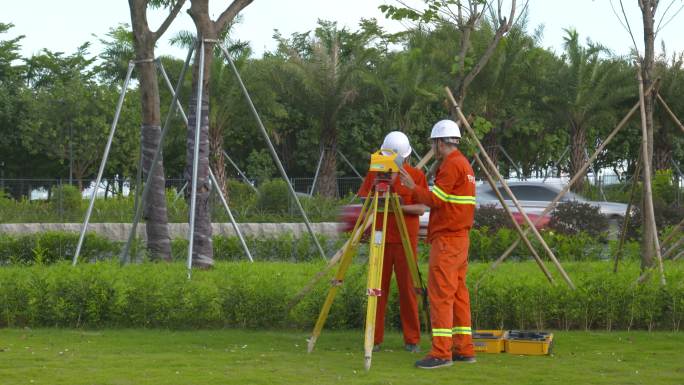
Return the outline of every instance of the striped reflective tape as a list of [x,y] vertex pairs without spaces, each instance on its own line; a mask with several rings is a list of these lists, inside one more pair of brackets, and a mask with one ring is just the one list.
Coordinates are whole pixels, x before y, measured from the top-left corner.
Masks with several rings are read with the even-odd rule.
[[452,330],[450,329],[443,329],[433,328],[432,331],[432,336],[435,337],[451,337],[452,335]]
[[441,189],[435,184],[432,189],[432,193],[438,198],[443,201],[448,203],[470,205],[476,205],[476,196],[461,196],[448,194]]
[[455,327],[452,329],[452,333],[455,335],[471,335],[472,333],[471,327]]

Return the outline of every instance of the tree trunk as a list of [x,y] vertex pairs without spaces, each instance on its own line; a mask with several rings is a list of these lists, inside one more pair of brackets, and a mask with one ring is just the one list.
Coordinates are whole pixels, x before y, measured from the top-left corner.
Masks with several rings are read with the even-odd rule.
[[323,158],[320,171],[318,185],[318,194],[326,197],[335,198],[338,196],[337,175],[336,171],[337,169],[337,131],[335,123],[328,123],[323,131],[322,140],[323,138]]
[[[572,123],[571,136],[571,148],[570,152],[571,160],[571,175],[573,176],[577,174],[587,160],[585,151],[586,147],[586,128],[575,123]],[[572,187],[571,185],[572,190],[576,192],[582,191],[584,187],[585,179],[581,177]]]
[[193,265],[199,268],[211,268],[214,263],[213,256],[210,199],[211,187],[208,174],[210,149],[209,144],[209,81],[214,45],[206,42],[204,47],[205,62],[203,79],[199,79],[199,52],[195,57],[193,68],[193,88],[189,108],[187,133],[186,164],[184,175],[189,187],[185,190],[189,208],[192,189],[193,161],[194,157],[196,120],[198,116],[197,105],[197,88],[200,80],[203,84],[202,103],[200,117],[200,136],[197,178],[197,188],[193,253],[192,257]]
[[[147,247],[153,259],[171,261],[171,253],[165,190],[165,180],[163,162],[164,157],[160,156],[150,181],[149,192],[143,207],[143,217],[146,223],[147,241]],[[158,84],[156,70],[153,62],[137,62],[142,110],[142,155],[143,177],[145,181],[149,174],[155,153],[160,144],[161,130],[160,104]],[[154,57],[154,42],[139,41],[136,45],[136,60],[148,59]]]
[[654,172],[655,171],[672,169],[673,150],[672,149],[671,142],[666,140],[662,141],[656,141],[656,145],[658,148],[654,155],[655,157],[653,165]]
[[[200,141],[199,146],[197,191],[195,216],[194,245],[192,258],[194,267],[206,268],[212,267],[214,262],[213,258],[211,218],[210,204],[209,199],[211,188],[208,177],[209,159],[209,97],[210,93],[209,83],[211,66],[214,56],[214,43],[206,40],[215,41],[218,37],[219,32],[223,31],[234,19],[243,8],[250,4],[254,0],[233,0],[227,8],[218,18],[216,22],[212,21],[209,15],[208,0],[191,0],[191,6],[188,12],[196,25],[197,37],[204,40],[204,78],[199,79],[199,55],[195,54],[195,61],[193,67],[193,91],[190,103],[188,119],[185,178],[188,182],[192,183],[192,177],[195,140],[195,128],[199,112],[200,126]],[[197,88],[200,80],[203,88],[201,111],[196,111],[197,99]],[[190,183],[186,195],[189,199],[192,188]]]
[[658,128],[659,134],[654,136],[654,158],[653,169],[654,171],[672,169],[673,149],[673,139],[670,134],[670,129],[671,125],[668,117],[661,117],[658,121]]
[[[169,26],[180,10],[185,0],[178,0],[172,7],[169,13],[156,32],[150,31],[147,20],[147,14],[148,0],[128,0],[135,46],[142,113],[141,136],[142,167],[144,176],[148,176],[156,150],[160,145],[161,128],[159,92],[156,69],[153,61],[155,54],[154,50],[156,42]],[[143,217],[146,221],[147,245],[153,259],[171,260],[170,238],[168,231],[168,220],[166,202],[163,159],[160,155],[150,181],[149,192],[143,207]]]
[[[643,0],[639,2],[641,7],[643,22],[645,51],[643,61],[641,68],[644,88],[646,90],[650,88],[653,82],[654,54],[654,25],[655,13],[658,2],[653,0]],[[654,239],[656,230],[651,222],[645,219],[647,205],[645,200],[653,198],[646,195],[648,194],[643,194],[641,210],[644,214],[642,243],[641,247],[642,261],[642,270],[652,267],[654,265],[655,245]],[[653,118],[654,100],[653,93],[648,93],[644,95],[644,107],[646,115],[647,147],[648,159],[643,159],[653,165]]]
[[222,126],[218,124],[210,125],[209,130],[210,151],[211,157],[210,166],[214,172],[218,185],[217,186],[228,200],[227,182],[225,161],[225,157],[223,151],[223,131]]

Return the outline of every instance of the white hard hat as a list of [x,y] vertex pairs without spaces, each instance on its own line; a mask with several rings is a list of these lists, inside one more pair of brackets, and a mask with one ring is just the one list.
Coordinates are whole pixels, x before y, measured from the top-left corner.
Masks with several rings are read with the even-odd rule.
[[407,158],[411,154],[412,150],[409,142],[409,138],[402,132],[398,131],[393,131],[386,135],[382,144],[381,149],[391,150],[398,154],[402,158]]
[[442,138],[460,138],[461,136],[459,127],[456,122],[446,119],[438,122],[434,125],[432,129],[430,139]]

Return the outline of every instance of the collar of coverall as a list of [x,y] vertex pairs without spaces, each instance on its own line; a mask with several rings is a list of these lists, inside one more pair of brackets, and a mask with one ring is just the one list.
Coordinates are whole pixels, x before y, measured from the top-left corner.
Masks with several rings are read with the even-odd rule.
[[458,149],[454,149],[447,157],[446,159],[448,160],[452,160],[461,155],[462,155],[460,151]]

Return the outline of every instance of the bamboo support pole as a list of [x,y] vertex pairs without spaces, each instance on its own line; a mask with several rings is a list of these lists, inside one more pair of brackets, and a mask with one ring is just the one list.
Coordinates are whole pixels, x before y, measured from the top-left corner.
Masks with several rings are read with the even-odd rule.
[[[532,254],[536,262],[551,284],[556,284],[552,276],[546,267],[535,249],[515,219],[511,210],[501,193],[497,187],[495,182],[490,173],[486,168],[477,152],[474,156],[477,163],[480,168],[484,173],[488,182],[511,220],[516,230],[525,244]],[[502,261],[497,260],[479,278],[475,286],[478,287],[488,273],[495,269]]]
[[618,249],[616,253],[615,258],[613,272],[617,274],[619,261],[622,256],[624,248],[624,244],[626,239],[627,228],[629,223],[631,210],[639,178],[641,166],[641,153],[638,158],[630,192],[630,196],[626,212],[623,223],[619,245]]
[[659,93],[656,93],[656,96],[672,119],[675,123],[682,131],[684,134],[684,126],[679,120],[664,100],[660,95]]
[[[666,284],[664,273],[663,264],[659,240],[657,233],[657,226],[655,218],[652,195],[651,176],[651,159],[649,155],[648,148],[647,119],[645,109],[645,97],[640,66],[637,71],[639,84],[640,109],[642,132],[642,158],[644,179],[645,211],[643,214],[644,223],[648,219],[653,229],[653,240],[655,245],[655,249],[660,276],[660,281],[663,286]],[[645,238],[650,235],[644,234]]]
[[[627,123],[632,116],[640,106],[640,102],[637,102],[595,151],[593,154],[569,182],[556,196],[547,206],[535,222],[541,221],[542,218],[553,210],[562,197],[569,191],[571,187],[577,180],[581,179],[589,167],[612,140]],[[520,241],[519,237],[502,255],[500,259],[504,261],[518,245]],[[649,93],[657,84],[658,80],[648,89]],[[530,230],[526,228],[525,231],[525,235]]]
[[511,198],[514,204],[522,215],[534,235],[539,241],[549,257],[557,268],[569,287],[575,290],[575,286],[567,274],[564,269],[542,237],[536,228],[534,224],[527,215],[517,199],[510,189],[502,176],[478,139],[476,134],[463,114],[453,95],[448,87],[445,88],[451,104],[459,119],[462,123],[477,145],[481,153],[484,157],[491,170],[501,183],[503,188]]

